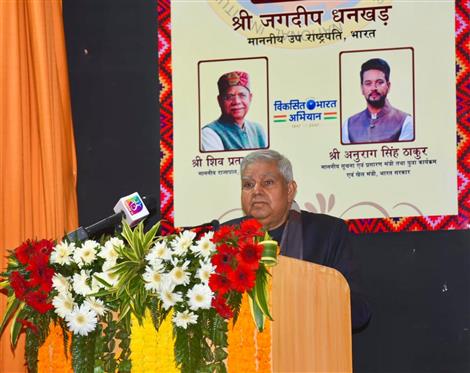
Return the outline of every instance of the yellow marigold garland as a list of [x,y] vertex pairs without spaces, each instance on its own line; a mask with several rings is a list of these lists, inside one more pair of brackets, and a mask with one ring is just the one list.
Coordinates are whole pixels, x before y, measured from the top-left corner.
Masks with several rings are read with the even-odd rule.
[[[38,373],[55,373],[59,372],[64,373],[73,373],[71,362],[71,356],[68,352],[68,360],[65,355],[62,329],[58,325],[51,323],[49,327],[50,329],[49,334],[44,344],[39,348],[38,357]],[[70,352],[71,335],[69,333],[69,343],[67,348]]]
[[229,371],[234,373],[241,372],[256,372],[255,343],[255,325],[252,318],[247,295],[244,293],[240,312],[235,327],[229,324],[228,341],[228,359],[227,363]]
[[[268,319],[266,319],[264,331],[260,333],[255,328],[256,338],[256,350],[257,372],[264,373],[272,373],[272,322]],[[272,290],[272,284],[271,277],[268,277],[268,281],[267,285],[268,289],[268,293],[270,294],[269,299],[271,300]],[[272,309],[272,305],[270,300],[269,308]]]
[[[245,293],[238,320],[234,328],[229,326],[228,340],[229,344],[228,351],[229,355],[227,363],[230,372],[247,372],[268,373],[272,372],[271,355],[272,348],[271,343],[271,322],[267,320],[264,331],[260,333],[256,330],[251,313],[247,295]],[[155,330],[150,315],[144,319],[144,326],[139,326],[136,319],[132,318],[131,356],[133,373],[169,372],[167,373],[179,372],[175,365],[173,346],[174,342],[173,337],[172,313],[170,313],[162,324],[158,333]],[[38,369],[39,373],[73,372],[71,365],[71,359],[66,359],[64,348],[62,331],[60,327],[51,323],[49,336],[39,350],[39,357]],[[269,292],[271,292],[271,281],[269,281]]]
[[[248,296],[244,294],[240,311],[239,317],[234,328],[229,325],[228,342],[228,359],[227,364],[229,372],[237,373],[240,372],[247,372],[268,373],[272,372],[272,353],[271,322],[267,319],[263,333],[258,332],[252,317],[248,300]],[[269,277],[268,286],[268,290],[271,294],[271,280]]]
[[139,326],[137,319],[132,317],[131,340],[131,351],[132,373],[149,373],[153,372],[160,373],[164,372],[167,373],[179,372],[175,365],[174,352],[173,327],[172,322],[172,312],[170,312],[160,327],[158,332],[156,332],[149,313],[144,320],[143,326]]

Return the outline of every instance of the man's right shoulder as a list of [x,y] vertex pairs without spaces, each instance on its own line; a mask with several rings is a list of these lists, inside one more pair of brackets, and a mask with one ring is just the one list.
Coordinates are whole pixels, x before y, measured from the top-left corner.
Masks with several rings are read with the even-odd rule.
[[216,120],[215,120],[211,122],[206,124],[202,127],[202,130],[209,129],[212,127],[216,126],[218,121]]
[[364,113],[368,110],[366,109],[353,115],[348,118],[347,121],[350,122],[348,121],[359,119],[362,115],[363,117]]

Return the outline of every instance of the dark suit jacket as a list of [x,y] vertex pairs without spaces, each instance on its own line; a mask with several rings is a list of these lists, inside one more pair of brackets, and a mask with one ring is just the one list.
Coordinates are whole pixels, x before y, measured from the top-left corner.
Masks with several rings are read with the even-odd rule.
[[[349,233],[346,225],[343,220],[324,214],[315,214],[305,211],[301,212],[303,244],[303,259],[318,264],[333,268],[341,272],[348,282],[351,292],[351,304],[352,326],[355,331],[360,330],[367,325],[371,315],[369,305],[360,292],[359,286],[351,249],[349,243]],[[223,224],[237,224],[246,217],[238,219],[235,219]]]

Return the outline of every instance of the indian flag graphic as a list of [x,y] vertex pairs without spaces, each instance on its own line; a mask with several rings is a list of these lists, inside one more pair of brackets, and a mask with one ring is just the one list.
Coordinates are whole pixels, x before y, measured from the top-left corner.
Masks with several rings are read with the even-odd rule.
[[323,118],[326,120],[337,119],[337,112],[327,112],[323,113]]
[[277,123],[283,122],[287,122],[287,115],[274,115],[274,122]]

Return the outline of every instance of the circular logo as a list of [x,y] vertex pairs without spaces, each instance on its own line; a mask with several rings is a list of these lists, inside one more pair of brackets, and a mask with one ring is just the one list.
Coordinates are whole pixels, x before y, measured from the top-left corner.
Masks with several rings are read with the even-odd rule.
[[311,99],[307,100],[307,101],[306,105],[309,110],[314,110],[316,106],[316,104],[315,100]]

